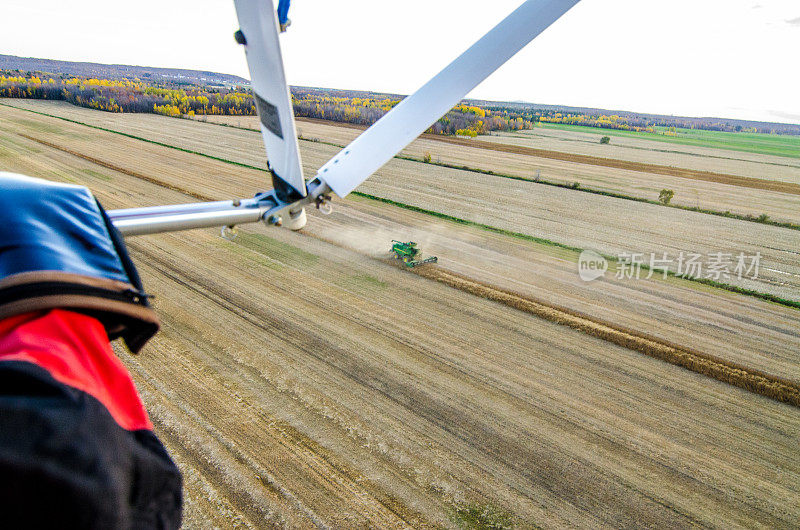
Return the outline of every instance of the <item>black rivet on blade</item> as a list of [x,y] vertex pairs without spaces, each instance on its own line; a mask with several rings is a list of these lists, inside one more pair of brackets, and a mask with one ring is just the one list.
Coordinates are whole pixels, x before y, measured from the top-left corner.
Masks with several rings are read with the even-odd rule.
[[237,43],[241,45],[246,45],[247,43],[246,39],[242,31],[241,30],[237,30],[234,34],[234,38]]

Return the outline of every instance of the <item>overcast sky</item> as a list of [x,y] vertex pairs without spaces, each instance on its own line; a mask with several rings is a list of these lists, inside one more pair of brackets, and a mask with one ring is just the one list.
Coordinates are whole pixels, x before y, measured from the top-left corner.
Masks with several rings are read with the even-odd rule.
[[[800,123],[800,0],[584,0],[470,94],[474,98],[510,100],[693,116],[713,116]],[[383,91],[408,95],[520,4],[521,0],[407,0],[388,2],[377,0],[293,0],[290,16],[294,24],[281,40],[290,84]],[[233,0],[140,0],[136,2],[39,0],[1,0],[0,5],[0,53],[41,58],[210,70],[249,77],[243,52],[231,38],[237,26]]]

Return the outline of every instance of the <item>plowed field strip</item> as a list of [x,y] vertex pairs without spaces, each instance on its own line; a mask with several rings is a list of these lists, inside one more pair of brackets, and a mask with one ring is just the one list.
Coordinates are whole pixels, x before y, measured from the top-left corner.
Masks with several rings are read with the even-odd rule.
[[563,161],[664,175],[725,184],[749,188],[774,191],[796,195],[800,195],[800,185],[792,183],[773,181],[733,175],[636,162],[559,152],[519,146],[446,137],[437,137],[438,141],[459,145],[463,145],[502,152],[527,155]]

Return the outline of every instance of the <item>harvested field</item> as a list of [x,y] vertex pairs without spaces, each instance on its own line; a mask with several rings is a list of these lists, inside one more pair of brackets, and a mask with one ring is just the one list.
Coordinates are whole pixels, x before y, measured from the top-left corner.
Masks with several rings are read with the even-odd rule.
[[[686,300],[688,306],[680,303],[659,312],[658,317],[641,326],[643,315],[653,313],[655,304],[666,304],[665,297],[649,291],[655,282],[609,278],[601,280],[615,286],[616,294],[611,296],[606,285],[599,288],[590,303],[583,297],[602,281],[587,284],[580,281],[575,273],[575,254],[570,253],[555,262],[541,263],[541,248],[531,253],[529,241],[513,246],[508,238],[498,238],[481,231],[479,237],[467,230],[470,244],[477,236],[482,243],[463,248],[453,247],[451,223],[442,224],[429,216],[420,218],[409,212],[401,212],[390,220],[385,217],[394,210],[381,206],[372,210],[361,200],[349,200],[350,204],[368,212],[366,216],[350,210],[335,213],[336,223],[331,227],[324,217],[309,226],[309,230],[327,229],[323,235],[362,248],[365,242],[378,244],[367,251],[383,253],[386,242],[400,233],[411,233],[434,252],[451,262],[448,267],[473,277],[476,265],[481,269],[479,278],[490,278],[494,284],[537,297],[544,288],[549,303],[560,304],[567,297],[567,306],[582,312],[587,305],[595,316],[604,320],[604,312],[619,312],[619,307],[628,307],[631,289],[638,293],[634,300],[640,299],[645,305],[635,305],[625,314],[616,315],[614,320],[621,324],[634,322],[633,328],[651,332],[669,341],[687,326],[695,326],[700,307],[714,308],[702,317],[706,328],[701,326],[691,340],[704,342],[703,350],[715,355],[719,352],[727,358],[731,353],[728,343],[742,341],[732,333],[719,342],[710,339],[717,336],[721,329],[734,331],[744,325],[740,315],[771,313],[770,305],[746,299],[726,309],[725,316],[721,321],[720,303],[692,299],[706,287],[680,288],[682,292],[669,295],[667,299]],[[194,155],[95,130],[92,137],[79,136],[81,132],[92,129],[61,122],[63,126],[51,143],[65,149],[64,138],[69,138],[70,151],[95,162],[100,158],[113,168],[141,175],[143,155],[148,161],[148,175],[154,175],[157,182],[174,189],[183,189],[196,198],[220,199],[247,195],[262,187],[266,179],[263,173],[210,160],[205,164]],[[786,349],[787,340],[796,338],[797,320],[791,319],[781,324],[780,332],[770,339],[742,347],[746,358],[762,359],[769,365],[781,365],[779,376],[789,374],[796,380],[796,349]],[[531,262],[554,271],[555,275],[544,274],[545,282],[529,272]],[[159,204],[154,198],[145,197],[137,204],[144,205]],[[675,330],[664,329],[665,322],[675,322]],[[44,124],[60,121],[41,117]],[[749,223],[739,223],[746,227],[763,227]],[[559,288],[552,289],[548,286],[555,281]],[[612,296],[613,304],[602,303]],[[384,234],[383,239],[375,239],[377,233]],[[436,235],[431,233],[430,227],[436,227]],[[412,219],[415,227],[407,226]],[[192,122],[178,121],[189,126]],[[570,293],[578,295],[573,301]],[[39,132],[39,139],[46,136]]]
[[[473,245],[453,251],[451,233],[432,241],[429,227],[434,226],[435,219],[428,217],[417,218],[409,212],[402,212],[391,220],[395,233],[385,229],[386,215],[391,209],[381,207],[369,211],[370,217],[355,216],[349,212],[325,233],[340,241],[341,223],[347,225],[345,244],[367,240],[379,229],[386,241],[410,230],[408,220],[414,220],[413,235],[416,240],[432,246],[432,251],[456,263],[457,270],[474,276],[476,264],[485,263],[478,277],[491,277],[493,283],[538,296],[544,289],[550,303],[562,304],[566,297],[568,307],[583,312],[588,305],[591,314],[601,318],[609,311],[616,314],[614,321],[635,323],[634,329],[653,330],[665,339],[681,335],[686,326],[695,327],[700,307],[714,309],[704,312],[703,323],[691,337],[691,341],[703,341],[703,350],[713,354],[731,355],[729,344],[742,342],[735,332],[744,324],[739,315],[771,313],[770,304],[757,304],[751,308],[747,307],[756,301],[746,299],[728,308],[722,317],[719,303],[693,299],[697,287],[670,295],[665,298],[686,300],[689,305],[671,304],[642,326],[642,319],[667,302],[664,297],[650,292],[652,281],[603,279],[602,283],[618,284],[613,288],[618,292],[612,296],[605,284],[588,301],[584,296],[602,282],[584,283],[577,279],[574,267],[575,254],[567,255],[567,262],[541,263],[541,255],[528,251],[527,243],[510,247],[508,239],[490,239],[492,252],[484,255],[482,242],[477,248]],[[200,170],[191,170],[198,161],[195,156],[102,132],[95,131],[97,141],[83,144],[89,151],[117,163],[112,166],[138,174],[142,154],[148,159],[152,174],[157,176],[162,184],[178,189],[182,186],[195,197],[210,198],[227,198],[246,195],[261,187],[265,179],[261,173],[211,161]],[[783,368],[776,374],[796,376],[795,349],[786,349],[786,341],[796,338],[797,321],[790,319],[775,337],[742,346],[747,358],[764,359],[769,365],[780,364]],[[65,123],[61,136],[72,138],[71,146],[87,140],[79,134],[85,128]],[[554,274],[544,275],[546,282],[529,273],[530,263],[553,270]],[[633,289],[637,294],[633,299],[644,303],[631,306],[628,312],[619,309],[631,305],[629,292]],[[326,218],[321,218],[309,228],[327,227]],[[143,205],[156,204],[153,198],[145,197],[138,203]],[[384,252],[384,241],[370,251]],[[105,147],[99,151],[93,147],[98,141]],[[665,322],[675,322],[675,328],[665,328]],[[731,330],[732,334],[719,336],[720,330]],[[470,260],[465,257],[477,254],[480,259]],[[492,238],[487,233],[481,233],[481,239]],[[504,246],[501,250],[495,248],[501,240]],[[360,200],[359,209],[368,207]],[[513,261],[513,266],[505,267],[508,261]],[[502,275],[497,272],[498,268],[505,270]],[[613,298],[612,304],[602,302]],[[557,288],[551,288],[552,282],[556,282]],[[213,180],[207,175],[218,175]],[[572,293],[579,295],[573,300]]]
[[[770,187],[800,185],[800,169],[796,170],[799,178],[793,180],[791,167],[747,162],[753,167],[740,171],[730,171],[731,175],[745,177],[746,184],[764,177],[766,184],[757,186],[764,189],[743,188],[737,185],[690,179],[673,176],[545,158],[512,152],[494,151],[486,157],[486,149],[478,147],[475,140],[444,138],[457,143],[443,143],[439,137],[421,137],[402,153],[420,160],[429,152],[433,160],[459,167],[464,166],[529,179],[539,178],[549,182],[564,184],[580,183],[583,187],[656,201],[661,190],[666,188],[675,190],[674,204],[756,216],[766,214],[773,220],[800,223],[800,199],[792,193],[769,191]],[[41,111],[155,140],[212,155],[225,151],[231,160],[261,166],[265,164],[258,147],[261,141],[256,133],[231,128],[215,129],[210,122],[217,121],[256,127],[253,117],[207,116],[209,130],[194,127],[186,120],[173,120],[169,127],[163,127],[165,117],[153,115],[111,115],[56,102],[17,100],[3,100],[12,105]],[[344,145],[361,132],[362,128],[326,122],[302,120],[298,124],[298,131],[305,138]],[[301,145],[308,171],[312,172],[338,151],[335,147],[304,140]],[[658,165],[674,165],[669,157],[656,152],[654,157],[646,156],[646,163]],[[715,165],[719,160],[705,156],[713,163],[707,171],[729,173],[728,161],[723,158],[722,165]],[[491,136],[477,141],[486,143],[502,137]],[[553,151],[555,156],[569,155],[569,150]],[[513,146],[512,139],[500,145],[502,149]],[[686,159],[689,168],[694,158]]]
[[[70,150],[56,144],[53,144],[44,140],[36,139],[27,135],[24,133],[20,133],[21,136],[37,143],[41,145],[45,145],[62,151],[106,168],[121,172],[126,174],[146,181],[155,183],[173,190],[182,191],[181,189],[175,186],[175,184],[166,183],[145,175],[140,172],[134,171],[88,156],[76,151]],[[341,232],[343,225],[348,225],[349,228],[352,228],[352,218],[349,219],[345,218],[344,223],[340,220],[337,227],[333,230],[340,234],[344,233],[346,236],[344,240],[344,245],[353,247],[353,242],[347,240],[354,236],[353,232]],[[219,197],[212,195],[206,195],[191,191],[185,191],[183,192],[198,200],[214,200]],[[743,380],[737,383],[745,388],[752,388],[754,383]],[[769,393],[769,395],[776,395],[783,400],[788,399],[792,402],[791,398],[785,398],[786,392],[782,391],[777,394],[773,392]],[[730,357],[731,353],[727,342],[723,350],[726,357]],[[787,359],[789,362],[788,367],[795,367],[794,357],[790,355]],[[426,246],[430,241],[430,234],[423,234],[421,239],[427,241]],[[354,248],[359,249],[358,241],[362,240],[365,237],[362,235],[356,238],[357,243]],[[559,308],[559,313],[570,312],[574,313],[575,312],[569,309],[560,310]],[[343,242],[342,241],[341,237],[335,237],[333,241],[339,243]],[[162,171],[165,172],[170,172],[168,165],[165,165]],[[405,226],[397,230],[405,232],[409,229]],[[386,234],[386,240],[388,241],[392,237],[391,234]],[[534,313],[538,315],[547,318],[547,314],[539,313]],[[753,352],[749,352],[749,358],[753,359]],[[561,307],[559,306],[553,306],[552,303],[544,302],[546,304],[550,304],[550,307]],[[724,376],[722,380],[729,380],[729,376]],[[564,323],[563,321],[556,318],[556,322]],[[178,158],[185,158],[185,155],[179,155]],[[472,248],[470,252],[475,253],[476,249]],[[665,355],[658,354],[659,358],[663,358]],[[442,250],[447,253],[447,247]],[[677,363],[684,366],[687,363]],[[774,361],[771,366],[774,370]],[[375,255],[373,251],[368,253]],[[420,240],[419,236],[414,238]],[[698,357],[692,354],[691,357]],[[651,352],[648,348],[646,352]],[[674,354],[670,356],[674,359]],[[734,367],[737,363],[732,363]],[[487,274],[485,270],[483,274]],[[177,162],[177,160],[174,162],[182,165]],[[386,243],[382,241],[381,243]]]
[[613,256],[636,253],[646,256],[666,254],[674,259],[682,253],[694,252],[704,256],[714,253],[755,255],[760,252],[762,267],[756,280],[729,278],[726,282],[796,300],[800,299],[800,265],[796,248],[800,248],[800,231],[781,228],[623,200],[615,198],[578,193],[568,189],[540,187],[533,183],[506,180],[496,177],[434,167],[427,172],[409,172],[387,166],[358,188],[362,192],[488,225],[585,249],[589,248]]
[[[660,256],[665,252],[675,261],[681,252],[707,256],[712,253],[761,255],[758,280],[728,278],[725,282],[792,300],[800,300],[800,267],[797,250],[800,246],[800,231],[740,221],[584,193],[471,172],[426,165],[394,159],[358,189],[371,194],[435,211],[581,248],[591,248],[612,256],[626,252]],[[183,148],[242,163],[259,164],[260,138],[254,133],[183,120],[166,119],[158,116],[125,116],[137,119],[137,128],[153,127],[156,140],[167,143],[180,137],[189,139],[175,142]],[[311,172],[336,152],[336,148],[312,143],[302,150],[306,171]],[[11,119],[52,127],[53,119],[24,113]],[[128,158],[135,166],[136,159],[119,147],[115,160]],[[125,146],[123,139],[109,136],[108,152],[116,145]],[[87,131],[78,125],[67,125],[78,137]],[[42,130],[41,139],[58,137]],[[200,176],[193,174],[184,177],[197,181]],[[215,136],[208,136],[208,127],[214,128]],[[213,186],[206,177],[204,187]],[[176,125],[173,132],[164,124]],[[3,107],[10,113],[21,112]]]
[[[626,282],[609,279],[581,285],[568,252],[449,223],[361,199],[348,200],[330,217],[311,216],[308,233],[336,241],[336,246],[305,234],[247,226],[235,243],[221,240],[214,229],[131,239],[131,248],[165,325],[162,334],[137,357],[119,352],[134,374],[160,433],[185,471],[188,527],[239,526],[456,527],[459,508],[491,505],[522,526],[753,526],[790,527],[800,525],[800,457],[796,449],[800,423],[798,410],[566,327],[405,272],[375,259],[391,236],[417,235],[426,251],[449,247],[441,265],[497,283],[501,277],[516,291],[537,290],[540,297],[557,297],[564,286],[562,302],[639,329],[670,313],[659,333],[677,329],[698,348],[728,340],[735,359],[777,375],[798,374],[798,311],[677,280]],[[265,181],[263,174],[193,155],[52,120],[25,125],[8,121],[0,109],[0,165],[3,169],[89,185],[108,208],[193,201],[185,192],[217,199],[248,192]],[[59,145],[59,150],[20,136],[19,132]],[[64,149],[103,161],[105,166],[68,153]]]
[[479,278],[504,290],[601,321],[652,335],[663,341],[676,341],[686,349],[695,349],[800,383],[800,311],[675,279],[661,280],[633,280],[617,279],[611,275],[589,283],[581,281],[577,274],[577,253],[494,234],[472,227],[466,227],[411,212],[355,198],[326,217],[317,216],[304,231],[325,240],[380,258],[385,258],[389,240],[398,235],[419,242],[427,253],[438,256],[441,266],[469,278]]

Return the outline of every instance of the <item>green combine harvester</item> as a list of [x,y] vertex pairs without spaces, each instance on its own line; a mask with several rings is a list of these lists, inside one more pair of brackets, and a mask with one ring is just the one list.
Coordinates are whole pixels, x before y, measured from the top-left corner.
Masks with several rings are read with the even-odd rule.
[[403,242],[395,240],[392,240],[393,244],[390,252],[393,252],[395,258],[402,261],[409,268],[428,263],[436,263],[439,259],[434,256],[419,260],[416,259],[420,252],[415,242]]

